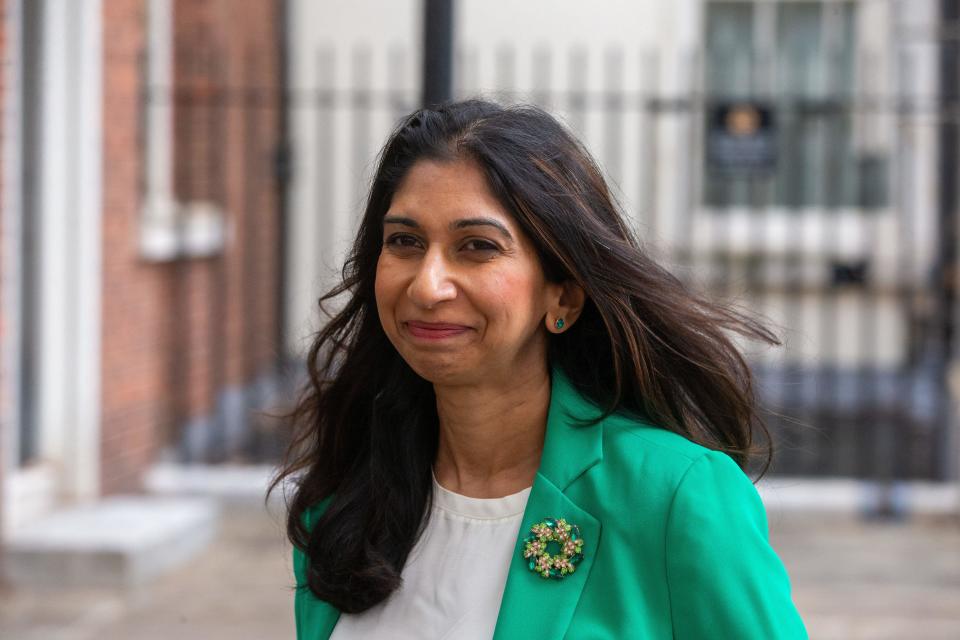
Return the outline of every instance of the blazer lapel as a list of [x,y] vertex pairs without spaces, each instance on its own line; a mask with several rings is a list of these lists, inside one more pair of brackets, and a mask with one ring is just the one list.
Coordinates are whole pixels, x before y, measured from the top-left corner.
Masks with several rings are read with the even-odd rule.
[[[593,564],[595,551],[600,541],[602,525],[597,518],[564,494],[566,488],[585,471],[602,460],[602,428],[598,425],[580,425],[579,421],[596,417],[601,411],[578,395],[567,378],[558,370],[553,370],[551,402],[541,464],[528,499],[508,573],[493,640],[508,640],[537,637],[564,638]],[[550,517],[563,518],[579,527],[584,541],[583,559],[577,566],[575,572],[560,579],[545,579],[528,568],[528,560],[522,557],[522,544],[532,525]]]

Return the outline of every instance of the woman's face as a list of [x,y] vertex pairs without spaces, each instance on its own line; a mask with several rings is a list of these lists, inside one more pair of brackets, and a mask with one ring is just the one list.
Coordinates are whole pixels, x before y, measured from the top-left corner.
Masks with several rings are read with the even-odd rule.
[[378,260],[375,291],[379,318],[389,339],[407,363],[423,378],[438,384],[471,384],[504,381],[546,368],[546,315],[559,297],[563,286],[547,282],[533,245],[488,189],[480,167],[467,160],[446,163],[424,160],[414,164],[395,193],[383,224],[383,246]]

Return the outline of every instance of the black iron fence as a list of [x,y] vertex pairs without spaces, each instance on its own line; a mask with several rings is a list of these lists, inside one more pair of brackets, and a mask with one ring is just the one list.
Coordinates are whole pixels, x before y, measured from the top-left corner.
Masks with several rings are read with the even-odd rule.
[[[682,79],[661,90],[662,61],[653,55],[640,56],[638,83],[623,80],[623,53],[608,53],[600,86],[588,78],[586,53],[575,51],[560,59],[542,50],[530,61],[531,88],[492,92],[498,100],[535,102],[562,117],[596,154],[634,224],[652,252],[692,286],[743,305],[767,318],[786,342],[780,350],[761,350],[744,344],[756,372],[759,392],[777,447],[775,474],[940,479],[950,473],[953,451],[948,381],[953,363],[952,266],[944,262],[939,242],[943,227],[936,200],[938,126],[957,112],[921,94],[844,92],[835,96],[748,91],[733,94],[707,91],[696,56],[677,66]],[[356,224],[376,153],[397,119],[417,106],[418,93],[404,84],[404,63],[414,57],[391,51],[383,79],[371,72],[373,51],[354,51],[346,61],[348,83],[334,81],[340,60],[331,49],[313,58],[316,84],[289,88],[280,97],[290,125],[289,150],[243,147],[244,176],[260,176],[279,169],[290,181],[270,178],[284,209],[286,263],[284,317],[303,319],[287,322],[285,345],[291,356],[323,283],[330,281]],[[264,108],[257,91],[214,92],[216,103],[178,102],[178,109],[213,109],[207,128],[218,141],[196,158],[215,177],[225,159],[216,156],[228,134],[222,110]],[[481,87],[470,54],[460,53],[456,67],[457,95],[463,98]],[[516,55],[505,49],[494,58],[493,86],[514,87]],[[564,87],[550,86],[558,60],[565,66]],[[190,186],[192,169],[184,167],[182,182]],[[259,122],[239,117],[248,132]]]

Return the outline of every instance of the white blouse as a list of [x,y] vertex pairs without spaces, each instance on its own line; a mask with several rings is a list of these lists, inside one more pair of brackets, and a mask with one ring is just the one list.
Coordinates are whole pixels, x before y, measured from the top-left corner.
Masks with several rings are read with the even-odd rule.
[[519,533],[519,528],[531,487],[501,498],[483,499],[469,497],[444,489],[433,476],[434,500],[428,525],[412,551],[402,572],[403,585],[381,603],[359,614],[341,614],[330,640],[425,639],[489,640],[493,636],[508,571]]

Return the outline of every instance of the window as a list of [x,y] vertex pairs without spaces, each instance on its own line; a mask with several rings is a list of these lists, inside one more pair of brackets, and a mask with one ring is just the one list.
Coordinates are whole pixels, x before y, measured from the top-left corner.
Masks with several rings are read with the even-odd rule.
[[[766,1],[708,2],[706,16],[704,84],[708,116],[713,105],[741,101],[768,106],[772,117],[776,159],[770,171],[735,172],[707,164],[704,170],[704,201],[710,207],[769,205],[789,208],[838,207],[876,208],[886,205],[887,157],[856,143],[866,109],[859,87],[863,84],[858,75],[858,58],[864,54],[857,47],[857,3],[837,0],[823,1]],[[867,68],[868,72],[879,73],[879,69]]]

